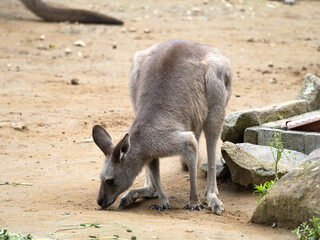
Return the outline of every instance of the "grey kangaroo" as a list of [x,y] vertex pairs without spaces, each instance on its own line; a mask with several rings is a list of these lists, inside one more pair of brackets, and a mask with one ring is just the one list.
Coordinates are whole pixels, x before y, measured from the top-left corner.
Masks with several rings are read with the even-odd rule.
[[109,16],[98,13],[91,11],[79,9],[62,8],[54,7],[48,4],[47,4],[40,0],[20,0],[29,10],[46,21],[53,22],[61,22],[66,21],[73,22],[88,23],[103,24],[122,25],[123,23],[122,21]]
[[119,208],[126,207],[137,199],[147,197],[159,197],[159,204],[151,206],[152,209],[165,210],[170,208],[169,201],[162,189],[159,170],[159,159],[165,157],[179,155],[188,168],[190,177],[190,200],[184,208],[192,210],[200,210],[205,207],[199,202],[196,185],[198,153],[198,143],[200,135],[203,129],[206,138],[208,161],[208,172],[205,196],[209,209],[220,215],[223,210],[222,202],[217,198],[218,192],[216,177],[216,161],[215,152],[225,114],[225,108],[231,94],[232,82],[232,74],[229,60],[225,57],[215,48],[211,46],[183,40],[171,40],[138,52],[134,55],[130,78],[130,95],[135,113],[135,117],[128,132],[118,144],[113,145],[110,135],[99,124],[93,127],[93,138],[95,142],[105,155],[106,159],[100,176],[101,184],[97,200],[98,204],[104,209],[113,204],[119,195],[128,189],[144,166],[146,166],[146,179],[144,187],[132,189],[121,199]]

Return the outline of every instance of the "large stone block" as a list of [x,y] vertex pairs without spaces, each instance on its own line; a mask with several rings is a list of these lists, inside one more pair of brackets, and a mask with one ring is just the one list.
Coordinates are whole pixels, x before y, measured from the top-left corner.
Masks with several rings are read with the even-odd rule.
[[278,119],[275,120],[289,118],[295,116],[305,113],[308,111],[308,102],[305,100],[293,100],[291,101],[275,105],[273,107],[277,112]]
[[[255,184],[262,184],[266,181],[275,180],[275,173],[273,163],[273,161],[267,161],[255,156],[241,147],[230,142],[224,142],[221,149],[224,160],[225,160],[230,172],[232,181],[235,183],[242,185],[246,187],[249,187]],[[279,163],[278,169],[279,178],[289,171],[289,167],[283,163]]]
[[308,106],[307,101],[303,100],[295,100],[284,103],[276,105],[263,108],[249,110],[236,112],[229,114],[225,119],[222,131],[221,137],[222,141],[229,141],[235,143],[239,143],[244,141],[244,132],[247,128],[260,125],[277,120],[294,116],[307,112]]
[[[237,146],[239,146],[251,154],[257,157],[262,160],[273,163],[274,160],[273,153],[276,157],[276,150],[274,147],[268,146],[264,146],[247,143],[238,143]],[[291,150],[285,150],[285,153],[283,153],[279,162],[284,165],[285,165],[288,170],[292,169],[304,160],[307,156],[306,154],[297,151]]]
[[307,159],[300,164],[293,170],[288,173],[279,180],[275,184],[269,191],[267,195],[261,199],[253,214],[251,221],[255,223],[266,224],[276,224],[281,227],[286,227],[293,229],[300,225],[303,222],[307,221],[314,216],[319,215],[315,211],[319,211],[320,205],[320,148],[311,153],[307,158]]
[[309,105],[308,107],[308,111],[313,111],[319,109],[320,109],[320,78],[319,78],[312,74],[308,73],[305,77],[303,84],[296,98],[298,100],[303,99],[307,101]]
[[304,142],[305,148],[305,154],[309,154],[313,151],[318,148],[320,148],[320,133],[308,132],[310,133],[306,133],[305,138],[305,144]]
[[274,135],[274,131],[281,133],[283,145],[287,149],[293,150],[307,154],[320,147],[320,133],[314,132],[295,131],[291,130],[284,130],[272,128],[265,127],[265,125],[261,126],[253,127],[246,129],[244,135],[244,142],[247,142],[253,144],[268,146],[270,145],[270,141]]

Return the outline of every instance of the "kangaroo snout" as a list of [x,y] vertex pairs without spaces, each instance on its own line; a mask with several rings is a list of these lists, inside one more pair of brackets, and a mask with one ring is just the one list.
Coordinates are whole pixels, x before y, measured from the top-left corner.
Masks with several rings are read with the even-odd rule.
[[100,198],[97,199],[97,204],[103,209],[105,209],[112,205],[115,201],[117,199],[110,201],[112,202],[105,201],[104,199]]
[[102,207],[103,203],[103,199],[97,199],[97,204]]

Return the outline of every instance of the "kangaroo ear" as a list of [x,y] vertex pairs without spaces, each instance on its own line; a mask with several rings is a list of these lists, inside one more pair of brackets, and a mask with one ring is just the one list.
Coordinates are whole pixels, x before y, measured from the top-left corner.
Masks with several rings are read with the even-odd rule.
[[124,137],[122,141],[122,142],[120,150],[120,160],[123,160],[124,156],[128,151],[130,146],[130,141],[128,132]]
[[128,151],[130,147],[129,133],[128,135],[127,133],[123,138],[115,147],[112,154],[112,160],[116,162],[121,161],[123,160],[125,155]]
[[111,137],[103,127],[99,125],[96,125],[93,127],[92,134],[94,141],[96,144],[102,151],[106,156],[111,154],[113,149],[112,139]]

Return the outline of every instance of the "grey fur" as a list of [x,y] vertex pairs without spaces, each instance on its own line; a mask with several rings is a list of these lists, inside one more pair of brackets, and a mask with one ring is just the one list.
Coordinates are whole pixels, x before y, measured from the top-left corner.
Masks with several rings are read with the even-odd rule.
[[[106,160],[101,175],[101,185],[98,197],[98,204],[103,208],[110,206],[120,194],[129,188],[143,167],[147,166],[145,187],[130,190],[121,201],[119,207],[126,207],[140,197],[159,197],[159,204],[151,207],[160,210],[166,209],[170,207],[168,199],[162,190],[159,171],[159,159],[168,156],[180,155],[188,167],[190,178],[190,202],[184,207],[192,210],[196,209],[200,210],[203,206],[199,203],[196,184],[198,153],[198,143],[201,132],[204,131],[207,145],[208,161],[208,177],[205,195],[209,208],[220,214],[222,210],[222,202],[217,198],[218,192],[216,177],[216,167],[215,154],[217,141],[219,137],[225,114],[225,108],[231,93],[232,75],[229,60],[219,53],[217,49],[211,46],[183,40],[171,40],[151,47],[145,50],[137,52],[134,56],[132,68],[130,75],[130,96],[135,112],[135,117],[129,130],[128,135],[115,146],[111,143],[111,138],[101,126],[95,126],[93,132],[93,139],[106,155]],[[106,183],[107,179],[114,179],[114,184]]]

